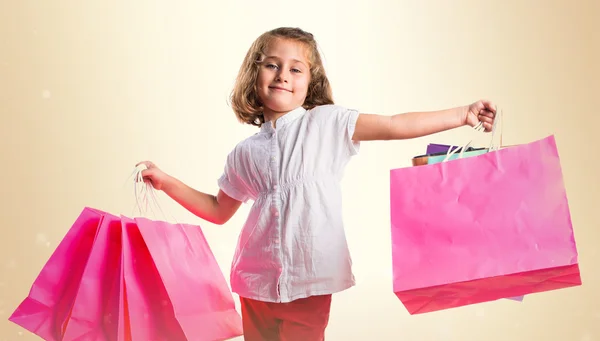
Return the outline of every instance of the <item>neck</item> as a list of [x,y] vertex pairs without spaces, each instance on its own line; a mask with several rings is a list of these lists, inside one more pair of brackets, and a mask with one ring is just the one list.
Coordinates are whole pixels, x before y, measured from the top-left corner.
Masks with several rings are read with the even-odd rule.
[[273,127],[275,128],[277,119],[278,119],[288,113],[289,111],[278,112],[270,110],[265,110],[263,113],[264,118],[265,122],[272,122]]

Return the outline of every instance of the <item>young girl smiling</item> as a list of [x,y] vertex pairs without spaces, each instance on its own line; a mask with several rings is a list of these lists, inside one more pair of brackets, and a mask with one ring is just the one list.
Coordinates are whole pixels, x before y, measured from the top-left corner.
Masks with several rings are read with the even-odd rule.
[[241,66],[231,100],[233,109],[239,120],[258,127],[258,132],[238,143],[228,156],[224,171],[218,182],[220,190],[215,196],[191,188],[179,180],[163,172],[150,161],[141,162],[148,168],[141,173],[144,179],[199,217],[212,223],[223,224],[231,218],[242,204],[250,200],[254,202],[240,235],[231,268],[230,279],[232,290],[240,296],[245,340],[323,340],[329,317],[332,294],[348,289],[355,284],[342,218],[342,196],[340,182],[347,164],[358,152],[361,141],[409,139],[428,135],[466,125],[474,126],[480,123],[490,132],[495,115],[494,104],[482,100],[466,106],[431,112],[414,112],[389,116],[363,113],[334,104],[331,89],[313,35],[298,28],[278,28],[263,34],[252,44]]

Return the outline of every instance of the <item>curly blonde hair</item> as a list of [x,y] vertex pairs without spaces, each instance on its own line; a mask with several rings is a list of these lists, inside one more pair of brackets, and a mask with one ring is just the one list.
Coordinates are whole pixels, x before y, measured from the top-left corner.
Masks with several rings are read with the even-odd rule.
[[310,76],[311,76],[306,98],[302,106],[308,110],[320,105],[333,104],[332,92],[314,36],[310,33],[299,28],[281,27],[263,33],[253,42],[246,55],[241,66],[233,89],[230,98],[232,107],[237,117],[240,122],[260,127],[264,123],[263,106],[258,96],[256,85],[260,64],[265,56],[265,51],[273,40],[280,38],[292,40],[305,44],[309,52]]

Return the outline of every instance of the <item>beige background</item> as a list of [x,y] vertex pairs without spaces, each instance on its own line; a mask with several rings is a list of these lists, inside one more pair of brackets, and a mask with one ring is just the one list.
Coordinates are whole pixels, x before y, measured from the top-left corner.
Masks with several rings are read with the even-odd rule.
[[[240,64],[249,45],[261,33],[277,26],[299,26],[315,34],[322,49],[337,103],[366,112],[392,114],[413,110],[437,109],[466,104],[483,97],[492,99],[505,111],[504,144],[526,143],[555,133],[558,143],[580,256],[584,286],[529,296],[522,304],[505,300],[411,317],[391,291],[388,169],[409,165],[410,157],[423,151],[427,142],[463,143],[469,138],[469,130],[461,129],[418,140],[364,143],[360,155],[349,165],[344,182],[347,234],[353,255],[358,286],[335,296],[328,336],[329,340],[489,340],[600,341],[600,295],[598,194],[598,116],[600,41],[600,6],[598,0],[558,1],[475,0],[433,1],[269,1],[63,1],[3,0],[0,5],[0,152],[2,194],[0,198],[0,340],[34,340],[38,339],[6,320],[26,294],[36,276],[84,205],[130,215],[134,199],[128,179],[135,163],[148,158],[183,181],[203,191],[215,192],[227,153],[237,142],[257,130],[237,123],[226,101]],[[226,226],[215,226],[197,219],[161,194],[162,206],[180,221],[201,224],[227,277],[237,235],[250,207],[246,204]]]

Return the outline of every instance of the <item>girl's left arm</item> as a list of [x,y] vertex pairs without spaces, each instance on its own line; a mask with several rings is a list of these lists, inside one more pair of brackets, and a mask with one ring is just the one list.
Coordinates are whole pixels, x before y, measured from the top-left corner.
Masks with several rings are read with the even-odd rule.
[[486,131],[491,131],[492,126],[496,111],[495,106],[489,101],[481,100],[470,105],[437,111],[423,112],[412,112],[399,114],[391,116],[372,114],[360,114],[357,120],[352,140],[358,141],[385,140],[395,140],[415,138],[437,133],[466,125],[475,126],[481,121]]

